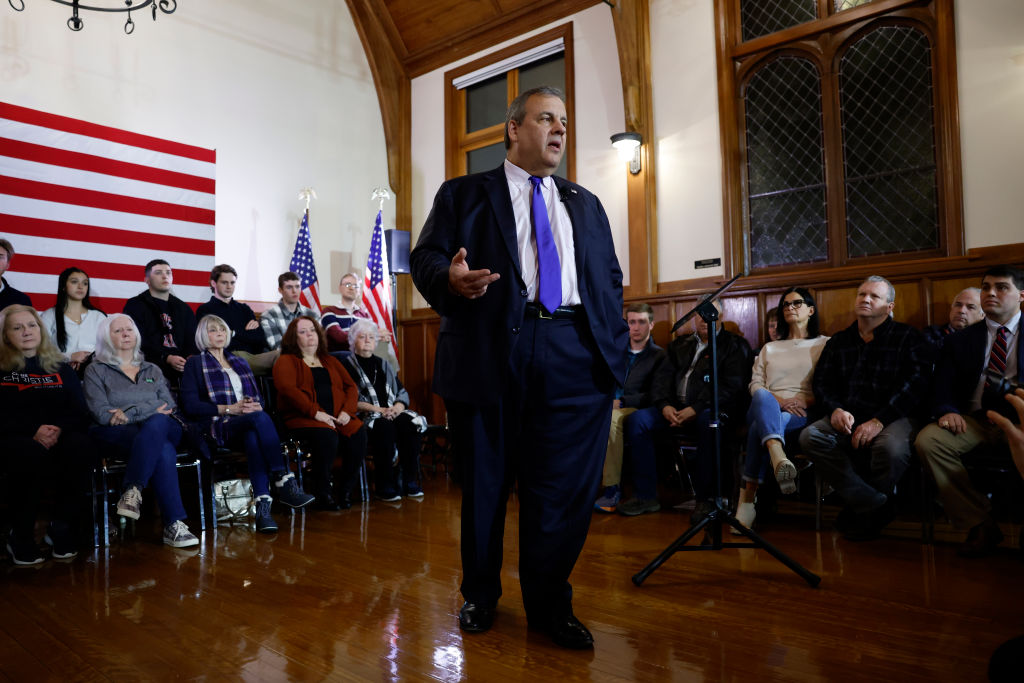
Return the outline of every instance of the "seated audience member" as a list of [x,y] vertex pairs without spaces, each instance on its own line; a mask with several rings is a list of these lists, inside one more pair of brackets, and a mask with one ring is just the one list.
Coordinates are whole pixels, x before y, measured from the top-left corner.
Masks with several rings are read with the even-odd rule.
[[[426,430],[427,424],[424,417],[408,409],[409,395],[400,382],[391,364],[373,354],[378,338],[378,328],[372,321],[358,320],[349,328],[348,337],[353,354],[346,359],[348,373],[356,382],[359,394],[357,408],[365,426],[369,451],[374,459],[377,496],[384,501],[399,500],[403,494],[407,497],[419,499],[424,495],[419,483],[421,433]],[[396,446],[402,475],[402,492],[398,490],[392,464]]]
[[94,351],[99,323],[107,315],[90,301],[90,288],[88,275],[80,269],[73,267],[64,270],[59,276],[56,306],[43,312],[41,317],[50,335],[74,370],[84,370],[84,366]]
[[1000,410],[1006,405],[1002,398],[1004,382],[1024,383],[1024,344],[1020,343],[1021,303],[1024,299],[1024,272],[1007,266],[998,266],[989,269],[983,276],[981,301],[985,316],[984,320],[946,338],[935,373],[932,414],[938,417],[937,421],[926,426],[917,437],[915,444],[918,454],[932,474],[945,510],[955,528],[969,530],[967,539],[958,551],[962,557],[978,557],[990,553],[1002,540],[1002,533],[990,514],[991,508],[988,498],[974,488],[961,460],[962,456],[982,444],[1004,444],[1006,440],[1005,432],[984,417],[983,410],[992,407]]
[[[358,472],[366,451],[366,431],[362,428],[362,422],[357,416],[358,388],[341,363],[328,352],[324,332],[314,316],[300,316],[289,325],[281,344],[282,354],[274,366],[273,377],[278,396],[278,410],[292,436],[303,441],[312,457],[312,472],[315,479],[316,504],[319,509],[331,510],[350,507],[352,490],[357,482]],[[336,456],[342,456],[343,473],[337,501],[331,494],[331,471]]]
[[[765,479],[770,468],[784,495],[796,492],[796,468],[787,456],[785,449],[785,434],[799,429],[806,425],[814,398],[811,381],[815,366],[829,337],[820,335],[818,314],[812,294],[804,288],[790,287],[782,296],[775,312],[782,335],[779,340],[770,342],[763,347],[754,362],[750,386],[751,404],[747,414],[748,438],[742,477],[745,485],[741,488],[735,517],[745,526],[750,527],[755,519],[755,498],[758,487]],[[732,527],[733,534],[740,533]]]
[[[341,306],[324,306],[321,322],[327,336],[330,351],[347,351],[351,348],[348,339],[348,329],[358,319],[371,319],[370,314],[362,307],[361,298],[361,282],[357,275],[352,273],[348,273],[342,277],[340,284]],[[379,330],[378,335],[386,340],[388,333],[384,330]]]
[[767,340],[766,343],[778,340],[782,338],[779,326],[777,311],[778,310],[774,309],[766,312],[764,322]]
[[627,367],[623,386],[618,388],[613,403],[612,415],[602,479],[603,492],[595,503],[595,510],[607,513],[614,513],[621,499],[621,481],[624,441],[624,425],[636,410],[650,407],[653,403],[652,388],[654,374],[665,357],[665,351],[653,342],[651,336],[654,326],[654,312],[650,305],[643,303],[629,305],[626,311],[626,320],[629,327],[629,347],[626,351]]
[[317,317],[315,312],[299,303],[302,290],[299,276],[293,272],[289,271],[278,276],[279,290],[281,297],[278,303],[262,313],[259,320],[266,342],[267,347],[271,350],[280,350],[282,338],[291,322],[296,318],[303,315]]
[[[812,384],[817,407],[825,416],[804,429],[799,440],[802,452],[815,463],[825,481],[835,488],[846,504],[836,521],[837,528],[850,540],[867,540],[877,537],[895,513],[891,498],[895,485],[910,462],[910,439],[927,384],[928,350],[920,331],[891,319],[896,292],[891,284],[881,276],[871,276],[859,286],[855,302],[855,322],[829,339],[815,369]],[[868,467],[867,480],[854,469],[854,461],[860,466],[865,459]]]
[[45,483],[55,481],[54,515],[47,528],[45,542],[52,547],[52,556],[59,559],[72,558],[77,554],[76,536],[77,526],[76,502],[87,485],[92,449],[86,433],[88,416],[78,376],[63,360],[33,308],[13,303],[0,312],[0,428],[3,434],[3,454],[0,465],[7,473],[6,489],[12,527],[7,543],[8,552],[16,565],[32,565],[44,562],[35,539],[35,524]]
[[170,265],[162,259],[155,259],[146,264],[145,279],[147,290],[126,301],[123,312],[131,317],[136,324],[141,338],[141,348],[146,360],[157,365],[170,381],[177,382],[181,377],[187,357],[194,353],[195,316],[191,308],[183,301],[172,294],[173,274]]
[[203,423],[218,446],[238,448],[244,451],[255,503],[255,522],[258,532],[275,533],[279,528],[271,515],[271,480],[275,498],[281,503],[292,508],[301,508],[314,501],[314,497],[303,491],[290,471],[272,418],[263,411],[262,400],[252,372],[246,361],[228,351],[232,333],[226,321],[215,315],[205,315],[196,326],[195,344],[200,353],[187,360],[181,386],[181,401],[184,413],[192,420]]
[[9,268],[15,252],[10,242],[4,238],[0,238],[0,311],[12,304],[18,304],[26,306],[31,306],[31,300],[27,295],[11,286],[2,276]]
[[[619,513],[630,516],[658,510],[654,435],[670,428],[679,428],[697,438],[697,450],[692,481],[698,503],[690,521],[697,523],[705,517],[711,508],[715,494],[716,468],[713,432],[710,428],[712,398],[710,377],[711,365],[708,324],[699,316],[695,316],[695,334],[676,337],[666,349],[666,361],[661,364],[653,379],[654,406],[634,413],[625,425],[626,443],[630,449],[635,490],[633,499],[622,502],[618,508]],[[745,412],[751,368],[751,348],[744,338],[725,330],[720,319],[716,336],[719,409],[723,424]],[[723,492],[730,486],[726,479],[732,467],[723,462]],[[721,303],[716,300],[713,305],[721,313]]]
[[252,309],[246,304],[235,300],[233,296],[237,280],[237,272],[229,265],[223,264],[215,267],[210,273],[210,285],[213,295],[210,300],[197,308],[196,319],[200,320],[207,315],[216,315],[226,322],[231,330],[231,341],[227,350],[246,361],[255,374],[268,375],[280,351],[267,351],[265,335]]
[[143,360],[140,348],[140,335],[134,322],[128,315],[116,313],[101,320],[97,333],[95,359],[86,369],[84,383],[86,399],[93,418],[97,424],[92,430],[93,437],[102,444],[113,448],[127,463],[123,481],[123,492],[117,504],[117,514],[137,520],[141,515],[142,489],[151,484],[157,498],[164,525],[163,542],[168,546],[181,548],[198,545],[199,541],[190,531],[185,522],[187,516],[180,495],[176,462],[184,437],[183,426],[172,415],[175,403],[164,377],[156,365]]
[[941,349],[944,339],[955,331],[961,330],[983,319],[984,315],[981,305],[980,295],[981,289],[974,287],[970,287],[959,292],[951,304],[948,323],[943,325],[931,325],[924,328],[922,332],[926,340],[937,349]]

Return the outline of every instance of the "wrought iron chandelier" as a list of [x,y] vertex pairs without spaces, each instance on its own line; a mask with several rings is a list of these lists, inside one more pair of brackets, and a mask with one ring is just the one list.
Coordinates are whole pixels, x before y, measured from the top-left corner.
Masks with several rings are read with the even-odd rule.
[[[50,0],[54,2],[72,8],[72,15],[67,21],[68,28],[73,31],[80,31],[84,26],[84,21],[79,17],[80,10],[89,11],[121,13],[127,13],[127,20],[124,26],[125,34],[132,34],[136,25],[131,16],[131,11],[138,11],[151,6],[153,19],[155,22],[158,8],[164,14],[172,14],[177,9],[177,0],[92,0],[96,2],[108,2],[105,6],[100,6],[81,4],[80,0]],[[25,10],[25,0],[8,0],[11,7],[18,12]],[[123,7],[118,5],[123,2]]]

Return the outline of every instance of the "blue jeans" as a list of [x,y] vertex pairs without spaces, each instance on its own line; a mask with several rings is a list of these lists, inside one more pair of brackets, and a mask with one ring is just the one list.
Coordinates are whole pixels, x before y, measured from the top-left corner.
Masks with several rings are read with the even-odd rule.
[[226,424],[225,432],[227,444],[241,444],[246,456],[249,475],[254,497],[269,495],[269,478],[272,473],[276,476],[283,475],[288,468],[281,447],[280,441],[272,419],[264,412],[259,411],[231,417]]
[[140,423],[111,426],[93,426],[91,433],[95,439],[118,450],[122,457],[128,458],[124,479],[124,490],[136,485],[141,490],[151,483],[156,494],[164,525],[187,518],[180,494],[176,464],[177,453],[183,434],[181,426],[171,417],[157,413]]
[[[638,411],[627,417],[625,423],[625,441],[629,448],[636,498],[652,499],[657,497],[657,470],[654,440],[657,435],[668,431],[671,427],[657,407],[650,407]],[[691,478],[696,496],[701,501],[715,496],[715,467],[713,433],[709,427],[711,410],[704,409],[696,417],[679,428],[680,432],[697,437],[697,449]],[[723,467],[723,476],[727,475],[726,468]]]
[[770,439],[777,439],[785,445],[785,433],[799,430],[807,424],[807,418],[782,411],[775,397],[767,389],[759,389],[754,393],[747,415],[748,433],[746,455],[742,477],[744,481],[763,483],[769,470],[770,458],[764,443]]

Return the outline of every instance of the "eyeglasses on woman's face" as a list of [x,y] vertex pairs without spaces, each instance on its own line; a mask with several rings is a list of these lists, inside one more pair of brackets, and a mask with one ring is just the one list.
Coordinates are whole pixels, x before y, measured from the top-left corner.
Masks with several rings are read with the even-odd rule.
[[781,307],[783,310],[788,309],[792,309],[796,310],[808,303],[802,299],[794,299],[796,300],[786,301],[782,302]]

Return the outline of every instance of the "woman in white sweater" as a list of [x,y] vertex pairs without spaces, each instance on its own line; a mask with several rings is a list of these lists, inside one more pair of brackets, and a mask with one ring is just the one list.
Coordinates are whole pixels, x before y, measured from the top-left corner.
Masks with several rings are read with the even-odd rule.
[[792,287],[783,294],[776,312],[780,339],[765,344],[755,361],[749,388],[752,398],[747,417],[748,439],[743,475],[744,485],[740,492],[736,518],[749,528],[755,519],[755,495],[758,487],[765,479],[770,468],[784,495],[795,492],[797,470],[784,451],[785,432],[801,429],[807,422],[807,413],[814,400],[811,384],[814,368],[828,338],[819,334],[819,323],[813,297],[807,289]]

